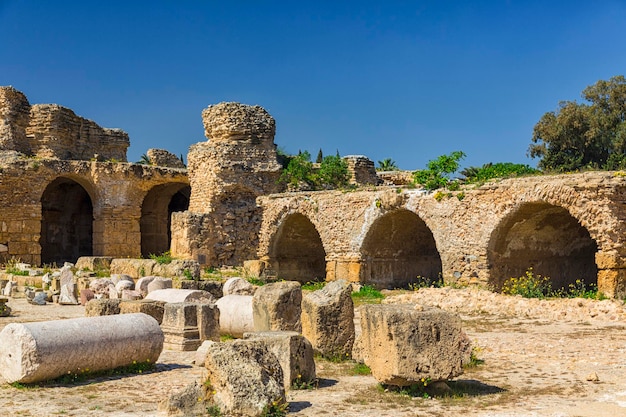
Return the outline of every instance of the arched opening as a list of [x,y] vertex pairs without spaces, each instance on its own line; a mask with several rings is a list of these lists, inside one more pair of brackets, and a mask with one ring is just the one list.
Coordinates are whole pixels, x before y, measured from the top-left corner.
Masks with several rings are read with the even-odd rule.
[[595,255],[597,251],[597,245],[588,232],[565,208],[542,202],[524,204],[505,218],[493,232],[489,247],[490,284],[497,290],[501,290],[503,282],[512,277],[521,277],[532,266],[534,273],[550,278],[553,289],[567,288],[569,284],[581,278],[587,284],[597,284],[597,267],[595,263]]
[[313,281],[325,281],[326,271],[325,251],[320,236],[312,222],[304,215],[297,213],[287,217],[279,228],[274,239],[270,256],[270,262],[275,273],[282,279],[297,281],[303,283]]
[[411,283],[418,281],[418,277],[430,280],[436,280],[440,278],[442,271],[442,262],[432,232],[421,218],[414,213],[407,210],[397,210],[386,214],[374,222],[370,228],[364,240],[361,250],[365,268],[362,278],[363,283],[374,285],[379,288],[401,288],[406,287]]
[[160,254],[169,250],[171,241],[171,215],[173,212],[186,211],[189,206],[189,201],[191,189],[189,185],[182,183],[171,183],[155,186],[149,191],[144,199],[142,206],[140,225],[141,237],[141,250],[142,256],[147,257],[151,254]]
[[61,265],[65,262],[75,262],[80,256],[91,256],[93,252],[93,207],[91,198],[85,189],[78,183],[68,178],[60,177],[51,182],[46,188],[41,198],[42,214],[41,234],[40,239],[42,264],[54,264]]

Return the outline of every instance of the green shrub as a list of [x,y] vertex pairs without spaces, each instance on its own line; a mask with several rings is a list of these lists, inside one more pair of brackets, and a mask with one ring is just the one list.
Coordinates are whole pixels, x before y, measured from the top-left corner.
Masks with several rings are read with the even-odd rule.
[[320,165],[319,173],[317,173],[315,183],[322,188],[339,188],[347,186],[349,181],[349,175],[347,162],[338,155],[324,157]]
[[481,167],[470,167],[466,168],[460,172],[465,178],[468,183],[476,183],[480,184],[495,178],[506,178],[540,174],[540,171],[527,165],[507,162],[503,163],[489,163],[485,164]]
[[540,275],[534,273],[532,268],[529,268],[523,276],[517,278],[513,277],[506,280],[502,287],[502,293],[509,295],[520,295],[525,298],[544,298],[552,295],[552,290],[551,283],[549,277],[543,277]]
[[162,255],[150,254],[149,257],[150,259],[154,260],[159,264],[167,264],[171,263],[174,258],[172,256],[170,251],[166,251],[161,254]]
[[279,180],[281,182],[286,184],[291,187],[298,188],[304,185],[314,188],[316,181],[313,174],[313,165],[310,160],[311,156],[307,150],[295,156],[290,157],[286,167],[283,171]]
[[323,288],[326,284],[326,282],[322,281],[310,281],[302,285],[301,288],[302,290],[313,291],[319,290]]
[[434,160],[430,160],[427,164],[427,169],[415,171],[413,174],[414,181],[428,190],[434,190],[442,188],[458,189],[458,180],[454,180],[450,178],[459,168],[459,161],[466,156],[464,152],[460,151],[455,151],[447,155],[442,155]]
[[372,286],[368,285],[364,285],[357,291],[352,293],[351,295],[354,303],[358,305],[363,304],[376,304],[380,303],[384,296],[381,292]]

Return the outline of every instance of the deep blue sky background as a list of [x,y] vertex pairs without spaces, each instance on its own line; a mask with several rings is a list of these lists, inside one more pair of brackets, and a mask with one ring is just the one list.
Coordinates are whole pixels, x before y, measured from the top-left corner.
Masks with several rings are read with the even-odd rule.
[[204,138],[200,112],[208,105],[228,100],[264,106],[278,122],[275,142],[289,154],[308,149],[314,157],[320,147],[327,154],[364,154],[376,161],[390,157],[403,169],[422,168],[430,158],[459,149],[467,153],[463,166],[506,161],[536,165],[526,154],[534,126],[544,112],[557,109],[558,101],[580,99],[581,90],[599,80],[626,73],[626,1],[384,1],[127,1],[0,0],[0,85],[11,85],[25,93],[31,103],[58,103],[105,127],[120,127],[130,134],[129,161],[136,161],[149,147],[165,148],[179,155]]

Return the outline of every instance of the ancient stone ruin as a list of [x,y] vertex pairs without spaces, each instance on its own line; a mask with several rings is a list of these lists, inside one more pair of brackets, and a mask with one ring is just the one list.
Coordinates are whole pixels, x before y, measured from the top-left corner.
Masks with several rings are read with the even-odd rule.
[[2,170],[0,195],[3,211],[0,217],[0,255],[37,265],[75,261],[80,256],[138,258],[170,251],[175,258],[197,261],[202,267],[244,266],[260,275],[304,282],[342,279],[384,288],[406,287],[422,278],[441,279],[447,283],[476,284],[499,289],[506,278],[523,275],[528,268],[551,278],[554,287],[566,286],[578,279],[597,285],[603,294],[614,298],[626,296],[625,210],[622,203],[626,189],[624,176],[617,172],[593,172],[502,180],[440,196],[418,189],[402,186],[402,175],[377,177],[372,162],[361,156],[346,157],[354,183],[367,186],[351,191],[286,192],[278,180],[282,169],[274,145],[275,121],[262,107],[227,102],[207,107],[202,114],[207,140],[190,147],[187,170],[174,163],[175,156],[160,151],[150,153],[157,166],[126,163],[127,135],[119,130],[103,128],[57,105],[30,105],[24,95],[11,87],[0,88],[0,162]]

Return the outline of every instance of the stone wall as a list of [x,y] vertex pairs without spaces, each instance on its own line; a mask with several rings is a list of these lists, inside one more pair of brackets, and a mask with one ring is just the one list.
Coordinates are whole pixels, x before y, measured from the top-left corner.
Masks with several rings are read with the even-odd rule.
[[126,161],[126,152],[130,142],[127,134],[119,129],[102,128],[92,121],[76,115],[72,110],[55,104],[42,104],[30,105],[23,94],[11,87],[0,87],[0,151],[17,151],[26,155],[50,159],[77,160]]
[[[584,275],[588,282],[595,281],[604,293],[611,296],[626,296],[626,252],[624,248],[626,209],[623,204],[626,188],[624,177],[616,173],[594,172],[556,176],[544,176],[505,180],[435,198],[435,194],[421,190],[381,187],[377,191],[294,193],[261,197],[258,201],[263,210],[263,223],[260,230],[258,258],[267,263],[269,270],[281,276],[281,256],[286,251],[297,252],[298,241],[289,236],[299,235],[311,245],[316,243],[324,257],[327,280],[342,278],[386,287],[403,286],[415,281],[418,275],[433,274],[439,268],[445,282],[472,283],[498,288],[506,277],[523,275],[527,267],[535,267],[537,273],[551,276],[559,284],[566,284]],[[302,259],[299,269],[307,270],[312,263],[312,259]],[[285,271],[289,273],[298,267],[292,259]],[[299,215],[297,222],[290,220]]]
[[347,163],[350,176],[350,183],[360,185],[378,185],[383,182],[377,175],[374,162],[366,157],[361,155],[350,155],[342,157]]
[[[177,190],[188,185],[186,171],[123,163],[109,163],[22,158],[0,165],[0,204],[4,208],[0,213],[0,243],[8,245],[8,252],[3,256],[18,258],[22,261],[38,265],[42,263],[42,250],[50,259],[44,263],[67,261],[75,261],[78,256],[91,255],[126,257],[141,257],[141,247],[142,237],[141,222],[145,214],[143,208],[147,194],[157,187],[173,187]],[[164,216],[159,221],[167,223],[168,218]],[[160,202],[167,207],[170,200]]]
[[151,164],[158,166],[174,168],[186,168],[182,160],[178,157],[167,150],[152,148],[147,150],[146,154]]

